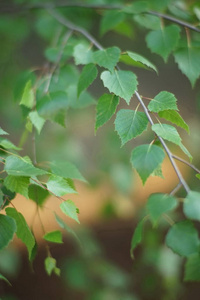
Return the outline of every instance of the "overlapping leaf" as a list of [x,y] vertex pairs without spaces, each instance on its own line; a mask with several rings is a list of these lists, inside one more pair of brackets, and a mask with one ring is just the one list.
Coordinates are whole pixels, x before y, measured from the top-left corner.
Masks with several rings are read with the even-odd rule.
[[173,94],[165,91],[162,91],[152,99],[148,106],[148,109],[153,112],[158,112],[170,109],[171,110],[178,110],[177,106],[176,104],[177,100]]
[[101,35],[105,34],[108,31],[114,28],[119,24],[125,19],[125,14],[119,11],[112,10],[110,11],[106,11],[101,21],[100,27],[100,31]]
[[190,191],[187,196],[184,200],[184,204],[183,207],[185,216],[190,219],[200,221],[200,192]]
[[24,196],[28,199],[28,189],[30,181],[29,177],[17,176],[8,175],[5,179],[4,181],[4,185],[5,185],[7,189],[11,190],[13,192],[18,193]]
[[11,217],[0,214],[0,249],[1,250],[8,246],[8,245],[12,240],[15,233],[17,229],[15,220],[12,218]]
[[34,126],[36,129],[38,133],[39,135],[44,125],[45,121],[45,119],[44,119],[40,116],[39,115],[37,112],[38,111],[33,111],[29,113],[29,117],[31,122]]
[[29,187],[29,192],[28,194],[30,199],[32,200],[38,205],[42,207],[43,204],[50,194],[49,193],[47,190],[38,185],[34,183],[35,184],[31,184]]
[[117,47],[112,47],[105,49],[96,51],[93,53],[93,57],[94,63],[98,64],[101,67],[103,67],[111,71],[111,73],[119,60],[120,54],[120,49]]
[[187,281],[200,281],[200,257],[199,253],[195,253],[188,257],[187,261],[185,265],[184,280]]
[[20,103],[20,105],[23,105],[29,108],[32,108],[34,104],[34,94],[32,86],[32,82],[30,79],[26,84],[24,89],[22,97]]
[[82,65],[86,64],[93,63],[93,53],[89,44],[83,43],[79,43],[81,44],[76,45],[74,49],[73,55],[75,60],[75,64],[77,65],[82,64]]
[[83,69],[78,82],[78,98],[79,96],[83,90],[87,89],[92,83],[96,78],[98,74],[98,73],[97,69],[95,65],[91,63],[92,64],[87,64]]
[[76,190],[68,183],[67,179],[63,178],[59,176],[51,175],[47,183],[46,184],[49,191],[58,196],[62,196],[69,193],[76,193]]
[[119,135],[120,137],[122,146],[127,142],[132,139],[139,135],[144,131],[147,129],[148,121],[147,117],[146,117],[145,113],[132,110],[122,109],[117,113],[117,114],[115,122],[115,129]]
[[159,117],[163,118],[168,121],[169,121],[174,124],[182,128],[188,132],[189,134],[189,127],[185,121],[183,119],[178,112],[174,110],[169,109],[167,110],[166,110],[158,112]]
[[156,134],[164,139],[174,143],[174,144],[179,145],[181,144],[181,138],[178,133],[175,127],[172,126],[167,124],[157,124],[159,123],[152,125],[152,129]]
[[84,177],[81,174],[74,164],[71,163],[66,161],[52,161],[50,165],[51,167],[52,172],[56,175],[60,176],[61,177],[73,179],[77,179],[85,182],[86,181]]

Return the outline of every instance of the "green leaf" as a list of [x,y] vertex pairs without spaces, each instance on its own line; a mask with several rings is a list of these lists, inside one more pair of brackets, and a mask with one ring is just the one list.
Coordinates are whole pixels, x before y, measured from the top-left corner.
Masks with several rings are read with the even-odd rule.
[[8,244],[12,241],[14,234],[15,233],[17,229],[16,224],[14,219],[8,216],[7,216],[0,214],[0,249],[1,250],[8,246]]
[[183,119],[178,112],[170,109],[168,110],[161,111],[158,113],[159,117],[164,118],[164,119],[169,121],[174,124],[184,129],[189,133],[189,127],[185,121]]
[[23,215],[20,213],[14,208],[9,207],[7,208],[6,209],[6,214],[11,217],[15,220],[17,225],[17,229],[16,234],[18,238],[22,240],[22,242],[26,245],[29,255],[29,259],[31,258],[33,247],[34,249],[35,243],[35,239]]
[[87,89],[92,83],[96,78],[98,74],[98,71],[95,65],[91,63],[85,66],[84,67],[80,76],[78,83],[78,98],[79,96],[83,90]]
[[131,248],[130,250],[131,258],[134,259],[134,256],[133,252],[136,247],[140,244],[142,240],[143,228],[144,223],[145,219],[143,218],[137,225],[137,227],[135,229],[131,242]]
[[148,121],[147,117],[146,117],[145,113],[132,110],[122,109],[117,113],[117,114],[115,122],[115,129],[119,135],[120,137],[122,146],[127,142],[132,139],[141,134],[147,129]]
[[59,244],[63,243],[62,238],[62,233],[58,230],[54,231],[52,231],[47,233],[43,236],[43,240],[44,239],[47,241],[55,243],[59,243]]
[[33,111],[29,113],[29,117],[31,122],[34,126],[36,129],[38,133],[39,135],[41,131],[45,122],[45,119],[44,119],[40,116],[39,115],[37,112],[38,111]]
[[28,199],[28,189],[30,181],[29,177],[14,176],[10,175],[6,177],[4,181],[4,185],[5,185],[7,189],[12,190],[10,191],[18,193],[22,195]]
[[149,30],[151,29],[152,30],[156,30],[160,29],[160,18],[157,17],[157,16],[145,14],[140,14],[142,15],[134,15],[133,19],[136,23],[145,28]]
[[9,135],[9,134],[0,127],[0,135]]
[[164,151],[159,147],[155,145],[142,145],[137,147],[132,151],[131,160],[132,165],[137,171],[140,176],[143,183],[144,185],[148,178],[158,167],[163,162],[165,155]]
[[89,44],[83,43],[79,43],[81,44],[76,45],[74,49],[73,55],[75,60],[75,64],[77,65],[82,64],[82,65],[86,64],[93,63],[93,53]]
[[160,193],[156,193],[151,195],[150,195],[149,199],[148,197],[147,208],[148,212],[153,223],[154,224],[156,224],[161,216],[163,214],[176,208],[178,204],[178,202],[176,198],[170,195]]
[[199,241],[198,232],[195,228],[192,222],[188,220],[184,220],[184,221],[179,222],[172,226],[168,232],[166,238],[166,242],[167,246],[173,250],[173,251],[181,256],[183,256],[187,257],[195,253],[199,252]]
[[69,200],[65,201],[60,204],[60,207],[63,213],[67,215],[69,217],[73,219],[77,222],[80,223],[78,219],[77,211],[77,207],[75,205],[73,201]]
[[34,93],[32,87],[32,82],[30,79],[26,84],[24,89],[20,103],[20,105],[23,105],[31,109],[33,107],[34,103]]
[[135,2],[124,6],[123,10],[122,11],[126,13],[135,14],[140,14],[144,12],[148,11],[148,2],[146,1],[135,1]]
[[101,67],[103,67],[107,69],[112,72],[118,61],[119,61],[120,55],[121,50],[117,47],[112,47],[105,49],[96,51],[93,53],[93,57],[94,63],[98,64]]
[[200,51],[200,47],[190,46],[188,47],[181,48],[175,51],[174,56],[175,60],[178,65],[179,68],[186,77],[190,80],[192,86],[193,88],[195,84],[200,75],[200,57],[199,55]]
[[148,106],[148,109],[152,112],[158,112],[170,109],[171,110],[178,110],[177,106],[176,104],[177,100],[173,94],[165,91],[162,91],[152,99]]
[[5,161],[5,166],[4,170],[9,174],[7,175],[20,176],[24,176],[26,177],[31,176],[35,176],[47,174],[47,172],[41,169],[37,168],[34,167],[30,161],[28,163],[27,157],[18,157],[10,155],[10,156],[7,157]]
[[11,284],[6,277],[4,277],[1,273],[0,276],[0,280],[4,280],[6,282],[11,286]]
[[10,141],[4,138],[0,137],[0,146],[6,149],[19,150],[20,150],[22,149],[16,146]]
[[86,182],[85,178],[84,178],[74,164],[71,163],[66,161],[52,161],[51,164],[50,163],[52,173],[61,177],[73,179],[77,179]]
[[55,122],[60,123],[58,119],[61,113],[62,114],[64,111],[64,114],[69,107],[69,101],[67,95],[64,91],[59,91],[57,92],[53,92],[49,94],[42,97],[37,103],[37,110],[39,115],[45,119],[48,119]]
[[68,183],[68,180],[61,177],[60,176],[52,175],[49,179],[47,183],[46,184],[49,191],[58,196],[62,196],[69,193],[77,193],[75,189]]
[[81,246],[81,242],[75,231],[66,224],[56,213],[55,216],[57,222],[60,227],[64,229],[74,237],[77,242],[78,242],[79,246]]
[[199,253],[195,253],[188,257],[187,261],[185,265],[184,280],[185,281],[200,281],[200,257]]
[[45,269],[48,275],[50,276],[52,273],[53,272],[58,276],[60,276],[60,269],[56,267],[56,259],[55,259],[52,257],[47,257],[45,260],[44,265],[45,263]]
[[96,119],[95,130],[96,130],[107,122],[112,116],[114,114],[119,103],[119,97],[113,94],[103,94],[99,99],[97,104],[96,111]]
[[109,71],[105,71],[101,74],[101,78],[103,82],[104,86],[108,88],[110,92],[115,94],[126,100],[127,104],[129,104],[131,98],[135,92],[137,88],[137,84],[138,84],[136,75],[130,71],[119,71],[115,70],[114,73],[110,73]]
[[105,11],[103,18],[101,19],[100,30],[100,34],[103,35],[108,31],[113,29],[125,19],[125,14],[123,12],[115,10]]
[[70,86],[69,87],[67,93],[69,100],[69,107],[71,107],[75,109],[81,109],[89,106],[92,105],[96,104],[96,102],[92,96],[86,91],[83,91],[79,97],[78,99],[77,95],[78,91],[77,90],[77,85],[72,85]]
[[189,157],[190,161],[192,161],[193,157],[192,156],[185,146],[181,143],[179,144],[181,145],[179,145],[182,151]]
[[184,200],[183,208],[185,216],[190,219],[200,221],[200,193],[198,192],[193,191],[189,191],[186,198]]
[[[158,71],[155,65],[151,63],[151,62],[141,55],[134,52],[128,51],[127,50],[127,54],[131,59],[132,61],[137,62],[137,65],[135,66],[141,67],[139,66],[144,66],[142,67],[153,69],[157,74],[158,72]],[[122,57],[123,59],[123,54]]]
[[147,45],[149,49],[153,52],[162,56],[165,62],[167,61],[168,57],[171,52],[176,46],[180,37],[180,28],[176,25],[170,25],[165,27],[158,30],[152,31],[147,34],[146,39]]
[[164,139],[174,143],[174,144],[179,145],[181,144],[181,138],[178,133],[175,127],[172,126],[167,124],[161,124],[157,123],[157,124],[152,125],[152,129],[156,134]]
[[31,184],[29,187],[29,191],[28,192],[29,198],[35,202],[35,203],[41,207],[42,207],[45,201],[49,196],[50,195],[48,191],[43,188],[42,187],[35,184]]

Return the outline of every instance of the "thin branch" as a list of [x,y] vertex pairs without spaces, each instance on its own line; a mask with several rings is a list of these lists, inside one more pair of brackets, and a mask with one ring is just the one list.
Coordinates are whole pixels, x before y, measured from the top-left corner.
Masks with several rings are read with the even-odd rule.
[[178,156],[177,156],[173,154],[174,155],[172,155],[174,159],[178,160],[187,165],[197,172],[198,173],[200,174],[200,170],[194,166],[194,165],[183,159]]
[[182,184],[179,182],[177,186],[170,192],[170,195],[175,195],[177,191],[181,188]]
[[[100,50],[101,50],[105,49],[98,43],[94,37],[90,35],[87,31],[75,25],[63,17],[63,16],[56,12],[50,9],[51,10],[48,10],[51,15],[57,19],[60,23],[69,28],[82,34]],[[180,182],[183,186],[187,193],[190,191],[190,190],[180,171],[173,158],[173,156],[166,144],[162,138],[158,136],[158,138],[160,141],[164,149],[167,154],[174,169],[178,177]],[[145,105],[138,92],[136,90],[135,94],[138,100],[142,106],[147,117],[151,125],[155,125]]]

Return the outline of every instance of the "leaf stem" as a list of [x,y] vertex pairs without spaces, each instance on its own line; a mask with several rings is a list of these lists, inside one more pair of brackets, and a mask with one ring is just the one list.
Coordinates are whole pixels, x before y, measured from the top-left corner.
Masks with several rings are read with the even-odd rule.
[[177,191],[181,188],[182,185],[180,181],[177,186],[170,192],[170,195],[175,195]]

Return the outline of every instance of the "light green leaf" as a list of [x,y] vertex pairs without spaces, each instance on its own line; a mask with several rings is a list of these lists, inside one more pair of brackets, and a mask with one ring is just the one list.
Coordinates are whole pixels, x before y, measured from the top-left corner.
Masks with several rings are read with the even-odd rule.
[[137,88],[137,84],[138,84],[136,75],[130,71],[119,71],[115,70],[114,73],[110,73],[109,71],[105,71],[101,74],[101,78],[103,82],[104,86],[108,88],[110,92],[115,94],[126,100],[127,104],[129,104],[131,98],[135,92]]
[[171,52],[176,46],[180,37],[180,28],[176,25],[170,25],[165,27],[158,30],[152,31],[147,34],[146,39],[147,45],[149,49],[153,52],[162,56],[165,62],[167,61],[168,57]]
[[148,178],[158,167],[163,162],[165,155],[164,151],[159,147],[155,145],[142,145],[137,147],[132,151],[131,160],[132,165],[137,171],[140,176],[143,183],[144,185]]
[[200,174],[196,174],[196,176],[200,181]]
[[25,177],[17,176],[8,175],[5,179],[4,182],[4,186],[5,184],[6,188],[13,192],[14,192],[18,193],[22,195],[28,199],[28,189],[30,181],[29,177]]
[[0,146],[6,149],[19,150],[20,150],[22,149],[16,146],[10,141],[4,138],[0,137]]
[[66,112],[66,111],[69,107],[69,101],[67,95],[64,91],[59,91],[57,92],[53,92],[49,94],[42,97],[37,103],[37,110],[39,115],[45,119],[50,119],[48,120],[54,121],[60,124],[59,120],[57,119],[61,116],[59,115],[62,114]]
[[9,134],[0,127],[0,135],[9,135]]
[[77,179],[86,182],[85,178],[84,178],[74,164],[71,163],[66,161],[52,161],[51,164],[50,163],[52,173],[61,177],[73,179]]
[[147,208],[148,212],[153,223],[154,224],[156,224],[161,216],[163,214],[176,208],[178,204],[178,202],[176,198],[170,195],[160,193],[156,193],[151,195],[150,195],[149,199],[148,197]]
[[26,84],[24,89],[20,103],[20,105],[23,105],[31,109],[33,107],[34,103],[34,93],[32,87],[32,82],[30,79]]
[[128,51],[127,52],[128,56],[135,62],[140,63],[136,66],[141,67],[139,66],[144,66],[145,68],[149,68],[154,70],[157,74],[158,72],[158,71],[155,65],[151,63],[151,62],[141,55],[134,52]]
[[161,111],[158,113],[159,117],[163,118],[184,129],[189,133],[189,126],[187,124],[183,119],[178,112],[174,110],[169,109],[167,110]]
[[45,265],[45,269],[48,275],[50,276],[52,273],[53,272],[58,276],[60,276],[60,269],[56,267],[56,259],[53,259],[55,258],[49,256],[49,257],[46,258],[44,263]]
[[144,218],[137,224],[137,228],[136,226],[134,233],[132,237],[131,244],[130,255],[131,253],[131,258],[134,259],[134,255],[133,252],[136,247],[140,244],[142,240],[143,228],[144,223],[145,219]]
[[198,192],[193,191],[189,191],[186,198],[184,200],[183,208],[185,216],[190,219],[200,221],[200,193]]
[[45,122],[45,119],[44,119],[40,116],[39,115],[37,112],[38,111],[33,111],[29,113],[29,117],[31,122],[34,126],[36,129],[38,133],[39,135],[41,131]]
[[152,129],[156,134],[164,139],[174,143],[174,144],[179,145],[181,144],[181,138],[178,133],[175,127],[172,126],[167,124],[161,124],[157,123],[157,124],[152,125]]
[[148,11],[148,2],[146,1],[135,1],[135,2],[124,6],[123,10],[122,11],[126,13],[135,14],[140,14],[144,12]]
[[181,48],[175,51],[174,56],[175,60],[178,65],[179,68],[186,77],[190,80],[192,86],[193,88],[195,84],[200,75],[200,54],[199,56],[200,51],[200,47],[190,46],[188,47]]
[[24,176],[26,177],[31,176],[35,176],[47,174],[47,172],[41,169],[37,168],[34,167],[31,162],[28,162],[26,158],[21,157],[21,158],[14,156],[11,155],[7,157],[5,161],[5,166],[4,170],[9,174],[7,175],[20,176]]
[[23,215],[20,213],[14,208],[9,207],[7,208],[6,209],[6,214],[11,217],[15,220],[17,225],[17,229],[16,234],[18,238],[22,240],[22,242],[26,245],[29,255],[29,259],[30,259],[32,255],[32,251],[35,245],[35,239]]
[[75,189],[69,184],[67,179],[60,177],[61,176],[51,175],[47,183],[46,184],[49,191],[58,196],[62,196],[69,193],[77,193]]
[[198,232],[195,228],[192,222],[188,220],[184,220],[184,221],[179,222],[172,226],[168,232],[166,238],[166,242],[167,246],[173,250],[173,251],[181,256],[189,257],[191,255],[199,252],[199,241]]
[[94,63],[98,64],[101,67],[103,67],[107,69],[112,72],[118,61],[119,61],[120,55],[121,50],[117,47],[112,47],[105,49],[96,51],[93,53],[93,57]]
[[4,277],[1,273],[0,276],[0,280],[4,280],[6,282],[11,286],[11,284],[6,277]]
[[60,207],[63,213],[67,215],[69,217],[73,219],[77,222],[80,223],[78,219],[77,210],[78,210],[73,201],[69,200],[65,201],[60,204]]
[[52,231],[47,233],[43,236],[43,240],[44,239],[47,241],[55,243],[59,243],[59,244],[63,243],[62,238],[62,233],[58,230],[54,231]]
[[16,224],[14,219],[8,216],[7,216],[0,214],[0,249],[1,250],[8,246],[8,244],[12,241],[14,234],[15,233],[17,229]]
[[185,265],[184,277],[184,281],[200,281],[200,257],[199,253],[195,253],[188,257],[187,261]]
[[179,145],[182,151],[189,157],[190,161],[192,161],[193,157],[192,156],[185,146],[181,143],[179,144],[181,145]]
[[118,104],[119,102],[119,97],[113,94],[103,94],[99,99],[97,104],[96,111],[96,119],[95,130],[96,130],[107,122],[112,116],[115,112]]
[[164,179],[164,177],[162,171],[162,165],[160,164],[153,172],[151,175],[152,176],[157,176],[163,179]]
[[101,19],[100,30],[100,34],[103,35],[108,31],[113,29],[114,28],[119,24],[125,19],[125,14],[123,12],[114,10],[109,10],[105,12],[103,18]]
[[66,224],[56,213],[55,216],[57,222],[60,227],[64,229],[74,237],[77,242],[78,242],[79,246],[81,246],[81,242],[75,231]]
[[98,71],[95,65],[91,63],[85,66],[84,67],[80,76],[78,83],[78,98],[82,91],[83,91],[89,87],[96,78],[98,74]]
[[34,201],[35,203],[41,207],[42,207],[45,201],[50,195],[48,191],[40,186],[39,186],[35,184],[31,184],[29,187],[28,195],[30,199]]
[[139,135],[144,131],[147,129],[148,121],[147,117],[146,117],[145,113],[132,110],[122,109],[117,113],[117,114],[115,122],[115,129],[119,135],[120,137],[122,146],[127,142],[132,139]]
[[176,104],[177,100],[173,94],[165,91],[162,91],[152,99],[148,106],[148,109],[152,112],[158,112],[170,109],[171,110],[178,110],[177,106]]
[[76,45],[74,49],[73,55],[75,60],[75,64],[77,65],[81,64],[83,65],[91,63],[93,63],[93,53],[89,44],[83,43],[79,43],[81,44]]

